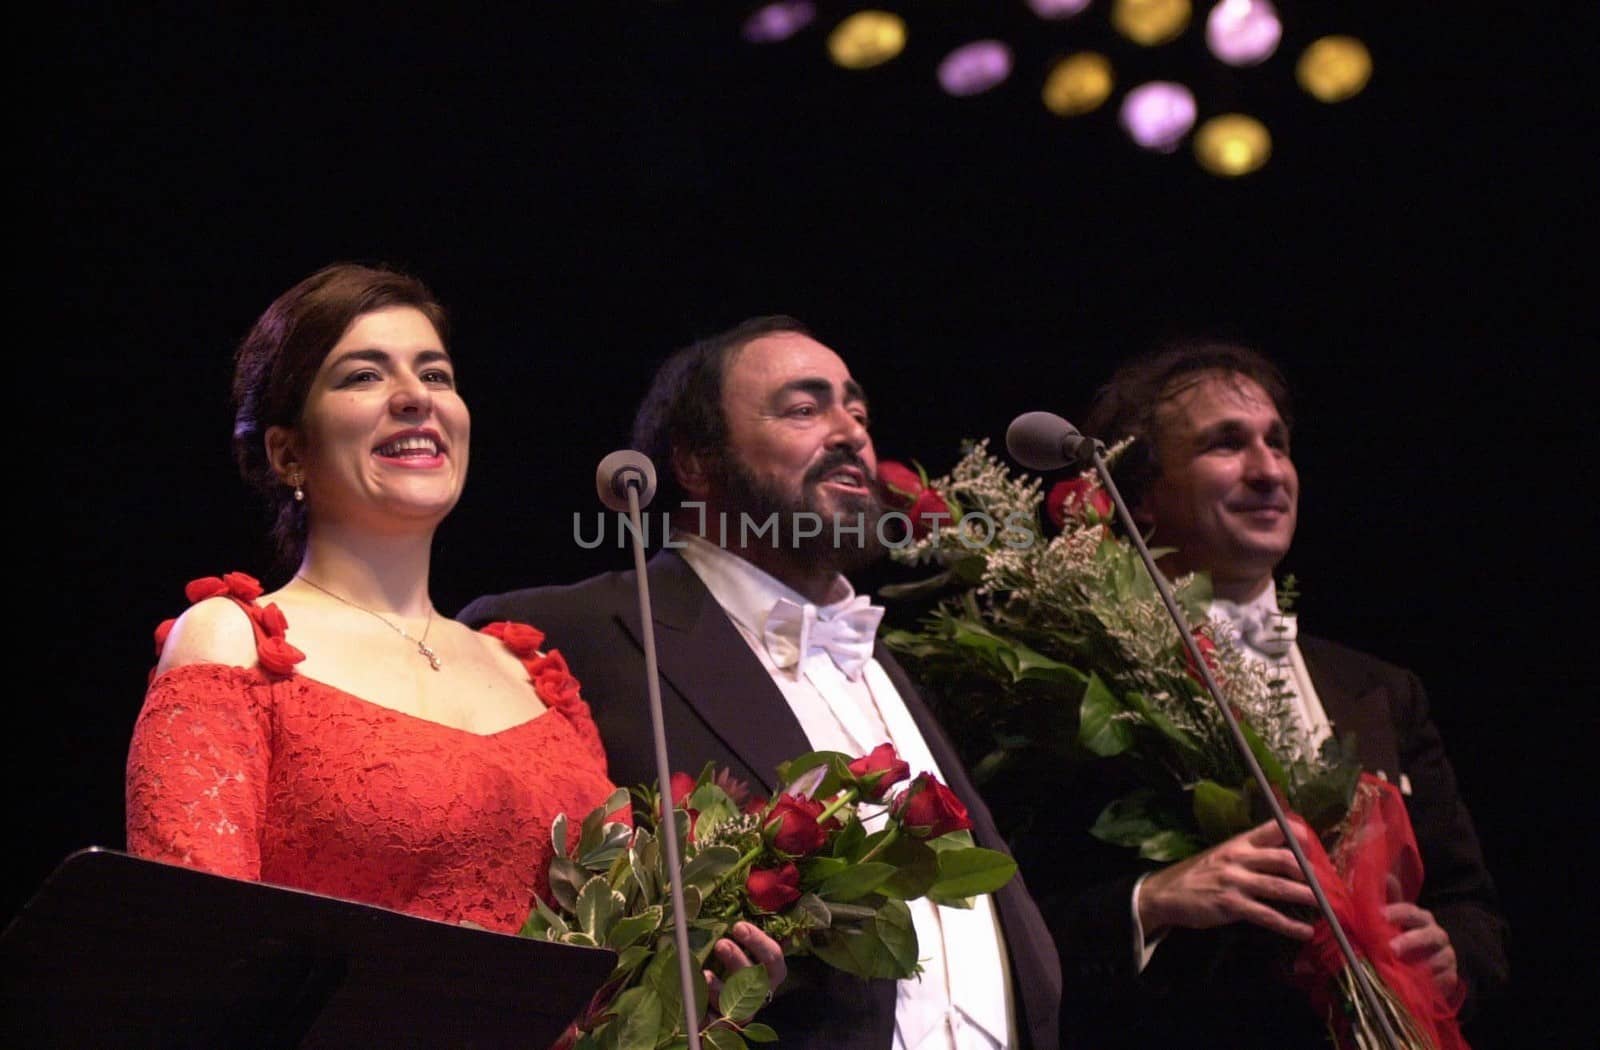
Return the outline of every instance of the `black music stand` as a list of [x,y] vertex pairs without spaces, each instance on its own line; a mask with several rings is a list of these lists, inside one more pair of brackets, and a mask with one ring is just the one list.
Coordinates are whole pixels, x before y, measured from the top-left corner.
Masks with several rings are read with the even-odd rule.
[[92,847],[68,856],[0,936],[6,1043],[13,1046],[193,1048],[435,1048],[545,1050],[582,1009],[616,964],[614,951],[560,945],[437,922],[321,895],[218,876]]

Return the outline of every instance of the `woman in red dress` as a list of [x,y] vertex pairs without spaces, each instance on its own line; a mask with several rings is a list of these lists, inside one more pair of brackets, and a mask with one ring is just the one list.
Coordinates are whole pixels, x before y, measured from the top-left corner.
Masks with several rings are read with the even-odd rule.
[[[270,502],[280,552],[293,575],[271,594],[242,572],[195,580],[188,587],[189,609],[157,630],[158,660],[133,734],[127,766],[127,839],[129,852],[225,875],[303,889],[435,919],[515,933],[548,886],[551,820],[560,812],[579,818],[612,793],[601,740],[565,662],[532,626],[502,622],[476,632],[435,611],[428,590],[433,533],[460,497],[468,468],[471,417],[457,387],[443,310],[420,281],[395,271],[337,263],[301,281],[270,305],[238,349],[234,382],[235,452],[242,474]],[[725,968],[765,962],[775,983],[785,974],[780,947],[746,923],[716,949]]]

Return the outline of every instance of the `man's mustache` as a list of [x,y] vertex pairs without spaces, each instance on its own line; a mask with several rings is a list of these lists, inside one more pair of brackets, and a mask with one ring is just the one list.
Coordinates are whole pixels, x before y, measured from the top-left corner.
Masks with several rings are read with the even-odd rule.
[[823,458],[805,475],[804,480],[809,485],[820,483],[829,475],[842,467],[852,467],[859,470],[869,487],[879,491],[880,487],[875,475],[862,458],[857,454],[841,449],[825,453]]

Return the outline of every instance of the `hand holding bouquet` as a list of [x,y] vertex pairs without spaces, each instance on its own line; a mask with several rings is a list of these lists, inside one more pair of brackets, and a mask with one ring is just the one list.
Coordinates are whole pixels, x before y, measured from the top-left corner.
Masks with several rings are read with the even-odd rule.
[[[772,991],[764,967],[752,965],[726,976],[712,1005],[703,970],[715,944],[738,922],[751,922],[783,945],[786,956],[811,955],[836,968],[866,978],[900,979],[919,973],[917,938],[906,901],[923,898],[954,907],[1002,887],[1016,871],[1010,856],[973,845],[965,808],[949,788],[927,773],[912,779],[891,744],[856,758],[835,752],[814,752],[785,763],[777,773],[785,788],[771,800],[752,798],[745,786],[708,766],[696,777],[675,773],[669,785],[681,861],[685,917],[697,975],[693,1016],[701,1017],[701,1042],[722,1050],[775,1040],[778,1034],[754,1018]],[[607,947],[619,953],[618,965],[575,1026],[576,1048],[653,1048],[682,1045],[684,1024],[669,882],[665,867],[658,788],[638,787],[619,791],[575,826],[562,815],[552,825],[551,902],[538,901],[521,934],[576,945]],[[633,826],[608,819],[632,803]]]

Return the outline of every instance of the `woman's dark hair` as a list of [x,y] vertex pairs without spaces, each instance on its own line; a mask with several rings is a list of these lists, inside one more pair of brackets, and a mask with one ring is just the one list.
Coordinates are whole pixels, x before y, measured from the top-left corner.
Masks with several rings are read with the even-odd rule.
[[242,477],[265,498],[273,524],[270,530],[283,566],[292,571],[303,555],[306,535],[305,503],[293,500],[292,491],[274,472],[266,454],[265,433],[270,426],[297,426],[313,381],[325,357],[352,324],[363,315],[388,308],[413,307],[425,315],[443,340],[447,339],[447,313],[420,279],[391,268],[342,262],[320,269],[280,295],[261,315],[236,351],[232,393],[235,412],[233,451]]
[[722,405],[723,384],[729,362],[737,351],[761,336],[783,332],[811,336],[809,329],[799,321],[783,314],[753,317],[728,330],[704,338],[673,353],[659,368],[634,417],[631,446],[649,457],[657,468],[658,490],[654,505],[673,511],[688,498],[673,469],[674,451],[699,452],[717,462],[726,453],[727,427]]
[[1135,440],[1116,462],[1113,477],[1130,505],[1136,507],[1161,471],[1157,453],[1160,442],[1161,409],[1167,402],[1215,374],[1234,381],[1241,377],[1254,381],[1267,393],[1287,427],[1293,424],[1289,386],[1279,368],[1261,353],[1238,342],[1206,336],[1188,336],[1168,340],[1153,350],[1121,366],[1095,396],[1085,418],[1084,433],[1110,444],[1130,436]]

